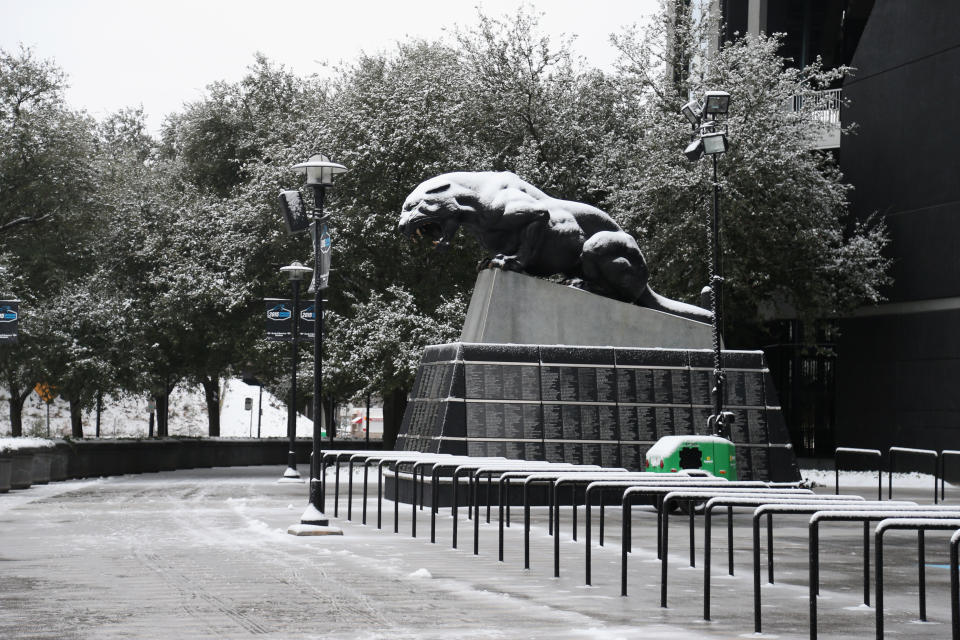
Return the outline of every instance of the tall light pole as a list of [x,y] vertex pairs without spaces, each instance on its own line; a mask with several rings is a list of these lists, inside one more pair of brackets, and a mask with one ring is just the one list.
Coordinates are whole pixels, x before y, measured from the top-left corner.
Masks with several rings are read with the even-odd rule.
[[711,306],[714,360],[712,397],[713,413],[708,420],[708,429],[713,435],[729,438],[734,415],[723,410],[725,375],[723,371],[720,330],[722,325],[722,292],[723,276],[720,243],[720,226],[718,166],[718,157],[728,150],[727,127],[719,121],[728,114],[730,99],[730,94],[723,91],[707,91],[702,104],[695,98],[682,107],[681,112],[690,123],[693,131],[691,141],[683,153],[690,161],[695,162],[704,154],[711,156],[713,164],[712,186],[713,190],[713,206],[710,237],[711,253],[709,293]]
[[288,409],[288,423],[287,427],[288,439],[288,463],[282,479],[286,481],[302,482],[300,475],[297,470],[295,444],[296,436],[296,396],[299,343],[300,284],[306,275],[314,270],[295,261],[291,264],[280,269],[281,273],[287,276],[293,286],[293,296],[291,316],[291,388]]
[[314,294],[315,327],[314,336],[313,436],[309,490],[309,504],[301,519],[301,524],[327,526],[329,522],[322,512],[321,480],[318,476],[322,452],[320,446],[322,430],[322,370],[323,318],[322,291],[327,288],[330,262],[331,239],[325,223],[327,216],[323,212],[326,188],[333,186],[333,177],[348,170],[343,165],[332,162],[326,155],[316,154],[307,161],[296,165],[292,168],[305,172],[306,186],[313,191],[312,215],[307,217],[299,192],[281,192],[281,204],[288,227],[292,232],[304,228],[304,222],[311,220],[314,249],[314,265],[311,289]]

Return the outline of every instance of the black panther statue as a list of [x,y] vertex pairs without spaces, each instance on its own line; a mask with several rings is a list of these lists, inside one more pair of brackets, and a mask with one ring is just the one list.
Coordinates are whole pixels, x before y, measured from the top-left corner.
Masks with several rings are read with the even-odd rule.
[[710,312],[699,307],[665,298],[655,293],[648,284],[649,272],[643,256],[634,238],[628,234],[605,212],[586,204],[552,198],[511,172],[455,172],[434,177],[420,184],[405,200],[398,229],[409,237],[428,238],[440,249],[445,249],[461,226],[470,231],[493,256],[480,263],[481,267],[518,271],[537,276],[561,274],[576,285],[602,295],[706,323],[712,321]]

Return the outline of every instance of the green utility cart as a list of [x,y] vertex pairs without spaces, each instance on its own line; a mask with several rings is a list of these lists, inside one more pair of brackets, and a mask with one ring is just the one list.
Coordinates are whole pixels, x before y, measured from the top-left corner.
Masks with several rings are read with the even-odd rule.
[[689,435],[687,436],[666,436],[657,441],[646,454],[647,472],[674,473],[687,469],[701,469],[715,476],[737,481],[736,453],[734,442],[717,436],[705,436]]

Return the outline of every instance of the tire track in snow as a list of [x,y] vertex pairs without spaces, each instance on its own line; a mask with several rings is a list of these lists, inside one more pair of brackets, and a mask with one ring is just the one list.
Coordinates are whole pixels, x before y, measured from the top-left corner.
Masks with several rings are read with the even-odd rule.
[[212,630],[223,631],[216,619],[210,619],[208,608],[190,605],[196,600],[202,601],[244,630],[252,635],[267,634],[269,630],[243,613],[236,610],[217,595],[197,584],[195,576],[188,576],[161,554],[134,548],[134,554],[138,561],[157,574],[180,593],[180,606],[187,613],[208,624]]

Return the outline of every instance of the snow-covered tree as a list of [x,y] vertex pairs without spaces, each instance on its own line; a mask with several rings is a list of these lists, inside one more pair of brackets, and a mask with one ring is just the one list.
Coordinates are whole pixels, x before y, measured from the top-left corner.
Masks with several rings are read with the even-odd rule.
[[64,91],[67,87],[65,75],[52,61],[38,59],[30,49],[21,47],[16,53],[0,49],[0,247],[27,242],[38,233],[37,224],[44,222],[58,222],[89,203],[91,185],[91,121],[83,114],[70,109],[65,102]]
[[[321,77],[301,77],[258,54],[241,81],[212,83],[205,96],[167,118],[159,143],[146,134],[142,110],[126,109],[96,123],[63,103],[64,76],[52,63],[37,60],[29,50],[0,54],[0,293],[25,300],[20,345],[0,347],[0,383],[9,388],[12,420],[35,381],[56,383],[78,411],[99,390],[156,395],[159,407],[181,381],[204,386],[211,435],[218,435],[221,380],[250,366],[282,396],[286,394],[290,349],[262,340],[262,298],[290,295],[289,285],[277,270],[295,259],[310,265],[313,250],[308,235],[288,236],[277,209],[277,192],[303,184],[291,166],[320,151],[351,168],[326,195],[333,241],[323,385],[326,401],[374,394],[385,399],[388,437],[397,426],[422,346],[455,338],[482,249],[462,233],[445,254],[404,240],[395,232],[400,208],[410,189],[433,175],[456,170],[510,170],[557,197],[582,201],[607,209],[635,237],[648,258],[655,287],[672,297],[694,301],[707,279],[707,241],[711,191],[707,163],[691,164],[681,155],[690,133],[679,106],[705,89],[721,88],[731,92],[730,150],[720,162],[728,344],[750,344],[764,325],[763,309],[791,307],[800,318],[828,318],[855,305],[878,300],[885,273],[883,226],[846,222],[847,188],[831,155],[808,150],[819,123],[810,111],[784,109],[794,95],[807,95],[841,76],[812,65],[796,71],[777,56],[777,38],[743,38],[708,56],[707,25],[681,2],[646,31],[628,30],[616,38],[622,60],[616,72],[603,73],[573,55],[569,42],[547,39],[529,9],[499,19],[485,16],[436,40],[408,40],[387,51],[366,53]],[[301,398],[312,394],[310,355],[302,358]]]
[[725,313],[728,342],[754,344],[769,309],[791,310],[804,321],[828,318],[856,306],[880,301],[879,287],[886,281],[887,262],[880,253],[887,239],[883,224],[859,225],[847,219],[847,186],[831,153],[812,150],[814,140],[824,125],[811,110],[815,100],[802,101],[805,107],[797,112],[789,108],[795,96],[809,96],[843,76],[847,69],[826,70],[815,64],[796,70],[778,55],[778,37],[742,37],[707,56],[710,23],[681,2],[675,12],[662,14],[645,32],[628,31],[614,39],[621,52],[619,72],[612,78],[623,101],[615,144],[608,145],[597,181],[609,185],[610,194],[602,204],[636,237],[648,260],[654,285],[673,297],[696,302],[701,287],[707,283],[708,241],[712,202],[712,164],[705,160],[692,164],[681,153],[689,140],[690,125],[680,114],[680,106],[709,89],[723,89],[732,95],[728,121],[730,149],[719,161],[721,228],[725,282]]
[[12,436],[22,436],[22,408],[37,379],[35,375],[36,364],[40,356],[30,337],[33,331],[32,297],[17,266],[14,254],[0,251],[0,299],[20,299],[21,303],[18,343],[14,345],[8,344],[0,345],[0,383],[7,389]]
[[84,436],[81,419],[83,408],[89,407],[97,392],[104,389],[105,383],[113,377],[115,363],[126,355],[116,349],[123,344],[114,339],[116,335],[124,332],[129,319],[129,309],[118,298],[102,295],[102,290],[97,287],[95,280],[91,279],[61,290],[59,295],[44,302],[48,307],[40,313],[34,323],[37,328],[37,341],[44,354],[38,372],[40,379],[54,385],[57,393],[69,403],[72,436],[79,439]]
[[[334,330],[330,333],[330,370],[325,369],[330,385],[340,384],[340,388],[334,387],[332,391],[342,397],[355,397],[410,388],[425,345],[446,343],[456,339],[462,326],[466,309],[466,300],[462,294],[441,302],[433,314],[426,314],[417,303],[413,295],[398,285],[392,285],[383,293],[373,292],[367,300],[357,302],[351,308],[352,316],[348,319],[335,316]],[[397,427],[406,403],[405,398],[392,400],[397,406],[389,406],[389,392],[385,411],[395,410],[400,414],[394,424],[385,423],[384,438],[391,442],[398,435],[392,430]]]
[[53,62],[36,58],[32,50],[22,47],[16,52],[0,50],[0,261],[5,265],[0,281],[4,293],[22,300],[19,344],[0,346],[0,378],[10,394],[11,432],[21,434],[21,407],[36,382],[44,381],[45,366],[51,355],[46,345],[51,336],[47,315],[58,311],[59,295],[64,289],[75,285],[78,277],[89,269],[90,249],[84,240],[97,225],[94,221],[96,177],[94,122],[84,114],[70,109],[64,100],[65,76]]
[[[173,192],[170,220],[159,242],[171,248],[151,274],[162,293],[152,299],[172,320],[162,331],[161,350],[172,357],[169,368],[176,377],[200,384],[205,390],[210,435],[218,435],[221,378],[251,363],[268,381],[281,378],[283,356],[257,342],[262,336],[262,298],[289,294],[289,284],[281,281],[277,270],[294,259],[309,260],[309,240],[302,236],[291,238],[286,235],[276,206],[276,194],[290,177],[289,166],[301,160],[296,151],[310,147],[302,138],[316,127],[310,124],[324,95],[316,78],[301,78],[257,55],[249,73],[238,83],[217,82],[209,88],[208,95],[168,119],[164,128],[160,164]],[[164,324],[156,321],[143,325],[154,328]]]

